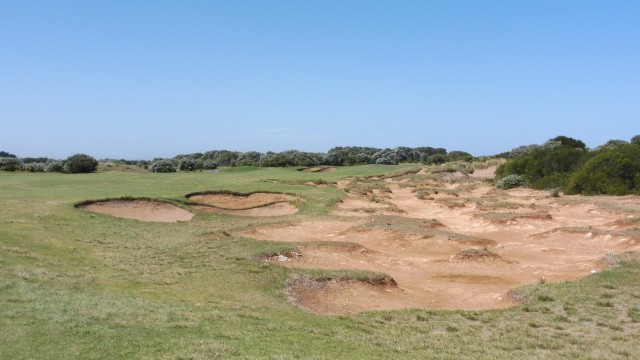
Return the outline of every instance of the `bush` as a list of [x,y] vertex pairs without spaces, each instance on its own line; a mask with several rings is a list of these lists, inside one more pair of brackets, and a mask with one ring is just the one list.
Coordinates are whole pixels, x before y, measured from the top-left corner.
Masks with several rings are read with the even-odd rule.
[[79,173],[89,173],[97,171],[98,164],[97,160],[89,155],[83,154],[76,154],[67,158],[64,163],[64,171],[72,174]]
[[44,172],[45,170],[46,163],[39,163],[33,162],[35,163],[29,163],[24,165],[24,170],[30,172]]
[[583,163],[587,157],[588,153],[583,142],[575,139],[560,136],[546,142],[543,146],[532,145],[515,149],[511,152],[518,155],[515,158],[499,167],[496,173],[498,177],[503,177],[509,175],[520,175],[534,188],[538,189],[559,188],[565,188],[571,173]]
[[452,151],[447,154],[448,156],[448,160],[451,161],[456,161],[460,160],[464,161],[469,162],[473,160],[473,156],[469,153],[462,151]]
[[495,185],[497,188],[505,190],[521,186],[525,184],[524,178],[522,176],[518,175],[512,174],[498,180]]
[[48,172],[57,172],[59,173],[64,172],[64,167],[62,162],[53,160],[49,160],[45,165],[45,171]]
[[176,170],[171,160],[165,159],[161,160],[154,161],[151,165],[150,165],[148,169],[150,172],[161,173],[166,173],[175,172]]
[[434,165],[438,165],[447,162],[447,157],[444,155],[440,154],[436,154],[427,157],[426,160],[425,164]]
[[179,162],[178,169],[181,171],[192,171],[196,170],[197,165],[195,160],[187,157],[188,158],[182,158]]
[[260,165],[261,164],[257,161],[256,161],[249,159],[243,159],[235,162],[235,166],[237,167],[248,166],[252,166],[256,167]]
[[615,147],[603,148],[594,155],[579,169],[573,174],[569,181],[566,193],[592,195],[598,194],[621,195],[636,193],[640,193],[640,145],[632,144],[622,144]]
[[218,165],[216,162],[210,159],[208,159],[203,161],[203,169],[208,170],[212,170],[217,169]]
[[11,171],[11,172],[20,170],[20,169],[22,165],[19,159],[10,157],[3,157],[1,158],[0,159],[0,170],[5,171]]

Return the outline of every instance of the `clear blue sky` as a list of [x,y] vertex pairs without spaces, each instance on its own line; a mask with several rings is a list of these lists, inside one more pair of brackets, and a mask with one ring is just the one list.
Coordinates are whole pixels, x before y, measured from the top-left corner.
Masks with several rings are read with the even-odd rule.
[[627,140],[640,132],[640,1],[571,1],[567,0],[493,1],[377,1],[327,0],[131,1],[0,0],[0,149],[21,156],[46,156],[62,158],[81,151],[99,158],[147,159],[215,149],[273,151],[292,149],[323,152],[334,146],[435,146],[485,156],[562,135],[581,139],[593,148],[611,139]]

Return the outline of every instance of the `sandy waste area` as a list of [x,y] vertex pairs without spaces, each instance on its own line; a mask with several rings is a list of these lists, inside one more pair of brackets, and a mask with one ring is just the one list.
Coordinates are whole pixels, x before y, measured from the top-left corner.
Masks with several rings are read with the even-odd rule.
[[[429,174],[425,172],[379,181],[383,191],[374,189],[367,196],[349,192],[332,214],[324,219],[304,220],[291,224],[253,229],[238,235],[273,241],[290,242],[296,244],[291,250],[274,255],[265,260],[292,268],[364,270],[388,274],[382,281],[335,280],[321,281],[298,277],[289,282],[287,288],[289,298],[304,308],[322,314],[342,314],[366,311],[414,308],[479,310],[506,308],[515,304],[508,290],[527,284],[578,279],[610,267],[617,253],[640,250],[640,197],[611,197],[551,196],[548,192],[525,189],[497,190],[484,180],[492,177],[494,169],[486,169],[473,176],[453,174]],[[349,187],[349,181],[340,181],[338,187]]]

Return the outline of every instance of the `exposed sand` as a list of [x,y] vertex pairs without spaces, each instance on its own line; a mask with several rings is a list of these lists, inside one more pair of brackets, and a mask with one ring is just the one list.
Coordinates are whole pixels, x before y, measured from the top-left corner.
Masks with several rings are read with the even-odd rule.
[[291,215],[296,213],[300,210],[295,206],[288,203],[277,203],[269,205],[246,209],[233,210],[204,206],[192,206],[195,208],[202,211],[213,213],[227,214],[231,215],[255,217],[263,217],[278,216]]
[[469,175],[471,177],[481,179],[491,179],[495,177],[495,173],[497,169],[497,166],[493,166],[485,169],[475,169],[473,173]]
[[334,167],[314,167],[310,168],[307,168],[302,171],[318,173],[321,172],[335,172],[337,169]]
[[401,210],[392,216],[380,217],[386,210],[378,203],[366,204],[366,198],[348,197],[333,214],[341,215],[360,210],[359,217],[306,221],[287,226],[259,228],[243,234],[258,239],[299,243],[293,253],[279,254],[267,260],[289,267],[300,268],[369,270],[390,275],[397,283],[381,286],[352,280],[323,282],[295,281],[289,284],[290,297],[303,307],[322,314],[340,314],[364,311],[412,308],[477,310],[504,308],[514,305],[508,291],[522,285],[545,281],[575,280],[606,268],[608,255],[640,250],[640,235],[638,222],[630,221],[640,215],[640,197],[551,197],[547,192],[524,189],[501,191],[481,183],[486,174],[478,174],[478,180],[468,177],[451,179],[439,184],[440,188],[455,189],[455,193],[440,192],[431,200],[418,200],[411,186],[403,187],[398,179],[386,181],[392,192],[383,194],[385,201]]
[[270,193],[254,193],[246,196],[220,193],[222,194],[208,194],[196,195],[189,197],[190,200],[201,204],[217,207],[221,209],[234,210],[239,210],[250,209],[282,202],[288,202],[294,200],[295,196],[286,194]]
[[115,200],[92,203],[78,207],[84,210],[109,215],[121,218],[132,219],[149,222],[170,222],[189,221],[193,218],[194,214],[179,207],[171,204],[166,203],[142,200],[125,201],[121,200]]

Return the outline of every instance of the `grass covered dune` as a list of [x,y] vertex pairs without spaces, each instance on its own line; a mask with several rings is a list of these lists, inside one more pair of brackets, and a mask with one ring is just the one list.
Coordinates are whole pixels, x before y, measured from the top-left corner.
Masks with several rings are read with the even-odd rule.
[[[0,359],[132,358],[203,359],[220,358],[329,359],[342,358],[446,358],[467,359],[490,358],[553,358],[614,359],[637,358],[640,353],[640,263],[636,254],[618,256],[619,265],[574,282],[539,283],[514,290],[514,297],[523,303],[510,309],[486,311],[440,311],[416,310],[369,312],[352,315],[320,316],[288,302],[284,286],[293,276],[362,278],[380,276],[373,273],[292,269],[264,261],[261,256],[289,249],[293,244],[257,240],[231,235],[255,227],[326,216],[345,193],[332,184],[344,178],[416,170],[416,164],[393,166],[370,166],[340,167],[334,172],[305,172],[290,168],[233,168],[216,173],[178,173],[164,174],[108,172],[81,175],[0,173]],[[125,197],[158,199],[188,207],[187,193],[222,190],[244,193],[259,191],[296,194],[297,215],[273,217],[244,217],[198,211],[190,222],[167,223],[143,222],[83,211],[74,206],[81,201]]]

